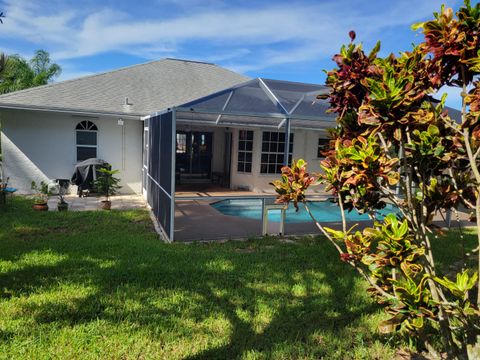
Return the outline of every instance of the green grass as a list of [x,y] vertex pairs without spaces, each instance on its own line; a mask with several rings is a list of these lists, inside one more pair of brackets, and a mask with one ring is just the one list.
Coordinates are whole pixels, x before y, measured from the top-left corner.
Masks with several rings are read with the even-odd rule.
[[[158,240],[145,211],[41,213],[30,210],[28,201],[16,197],[14,208],[0,213],[0,358],[11,359],[150,359],[154,358],[187,359],[318,359],[392,358],[399,340],[376,334],[376,326],[385,316],[365,293],[366,285],[347,265],[341,262],[332,247],[320,239],[299,239],[294,245],[271,239],[219,244],[167,245]],[[453,262],[456,255],[443,255],[445,264]],[[474,237],[470,233],[467,242],[473,247]]]

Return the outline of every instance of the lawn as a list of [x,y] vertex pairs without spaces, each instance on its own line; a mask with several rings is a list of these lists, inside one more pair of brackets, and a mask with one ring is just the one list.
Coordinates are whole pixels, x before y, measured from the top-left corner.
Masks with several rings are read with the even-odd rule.
[[[167,245],[159,241],[153,231],[147,211],[40,213],[30,210],[28,201],[16,197],[14,208],[0,213],[0,357],[7,359],[99,359],[150,359],[155,358],[178,359],[229,359],[234,358],[257,359],[314,359],[391,358],[402,343],[397,338],[383,337],[375,332],[377,323],[386,317],[365,293],[366,284],[345,264],[341,262],[332,247],[320,238],[303,238],[291,243],[270,239],[218,244]],[[459,259],[461,252],[453,234],[449,239],[440,239],[434,242],[444,248],[447,244],[449,251],[436,247],[444,266]],[[467,238],[467,247],[472,247],[475,241],[471,233]]]

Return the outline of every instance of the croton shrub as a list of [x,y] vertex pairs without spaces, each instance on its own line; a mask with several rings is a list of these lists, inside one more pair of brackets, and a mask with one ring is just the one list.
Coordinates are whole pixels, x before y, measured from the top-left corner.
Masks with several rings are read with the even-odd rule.
[[[467,0],[455,14],[452,9],[442,7],[432,20],[413,26],[424,34],[424,42],[398,55],[378,56],[379,42],[368,54],[355,40],[355,32],[350,32],[350,41],[333,58],[337,67],[327,73],[329,110],[337,114],[337,127],[331,131],[332,139],[325,160],[321,162],[322,174],[308,174],[306,162],[300,160],[282,169],[282,178],[272,183],[279,195],[277,201],[282,203],[303,202],[309,212],[306,192],[310,185],[322,183],[335,197],[342,214],[342,230],[328,229],[315,219],[317,226],[338,251],[341,259],[355,268],[371,285],[369,291],[391,316],[381,326],[382,332],[403,331],[436,356],[442,350],[451,358],[478,358],[479,316],[478,272],[463,270],[453,276],[440,273],[431,250],[431,241],[435,240],[437,229],[433,223],[434,216],[461,207],[472,210],[473,217],[480,221],[480,80],[480,4],[472,5]],[[463,103],[461,119],[454,117],[445,107],[445,95],[437,100],[439,90],[445,85],[461,87]],[[370,215],[373,225],[361,231],[347,228],[344,211],[356,211]],[[398,211],[383,217],[377,214],[388,203],[393,204]],[[432,341],[438,335],[443,341]]]

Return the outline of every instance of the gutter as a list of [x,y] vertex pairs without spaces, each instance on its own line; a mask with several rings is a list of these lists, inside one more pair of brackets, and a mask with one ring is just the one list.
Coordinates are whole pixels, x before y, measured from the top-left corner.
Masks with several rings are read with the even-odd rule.
[[142,120],[143,114],[131,114],[119,112],[106,112],[90,110],[85,110],[69,108],[57,108],[37,106],[29,106],[10,104],[4,104],[0,103],[0,109],[26,110],[35,111],[40,111],[60,113],[67,113],[77,115],[98,116],[121,117],[127,119]]

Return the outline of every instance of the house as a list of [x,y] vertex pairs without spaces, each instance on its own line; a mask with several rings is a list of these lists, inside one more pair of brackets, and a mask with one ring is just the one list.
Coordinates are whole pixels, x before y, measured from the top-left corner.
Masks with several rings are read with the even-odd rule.
[[24,90],[0,96],[0,113],[2,128],[2,151],[5,171],[12,185],[18,188],[21,193],[29,192],[31,180],[69,179],[77,162],[90,157],[98,157],[106,160],[121,171],[123,191],[130,193],[141,193],[142,147],[143,117],[156,111],[184,103],[247,80],[244,76],[211,64],[171,59],[164,59],[100,74]]
[[4,172],[20,193],[29,193],[32,180],[37,182],[71,178],[76,163],[89,158],[101,158],[120,171],[122,191],[126,193],[142,193],[151,207],[166,239],[174,240],[175,191],[186,184],[207,184],[216,183],[224,188],[247,190],[257,193],[272,192],[269,182],[277,178],[282,166],[293,158],[304,158],[309,162],[313,171],[318,171],[321,152],[327,141],[326,129],[335,125],[335,116],[327,113],[328,103],[316,99],[317,95],[328,90],[320,85],[257,78],[251,79],[213,64],[175,59],[164,59],[104,73],[15,92],[0,96],[1,141]]
[[[168,109],[183,108],[177,117],[175,163],[173,170],[178,183],[215,181],[234,189],[267,190],[269,181],[276,177],[284,157],[284,129],[280,124],[285,119],[285,113],[296,105],[295,112],[301,110],[305,118],[332,120],[332,116],[325,114],[326,104],[314,102],[316,94],[325,90],[324,86],[272,80],[251,79],[213,64],[168,58],[99,74],[24,90],[0,96],[0,114],[2,127],[1,142],[5,173],[20,193],[29,193],[31,181],[45,181],[70,178],[75,164],[82,160],[93,157],[103,158],[120,171],[124,193],[145,193],[146,182],[142,172],[147,161],[144,148],[148,145],[144,124],[151,114]],[[318,150],[324,143],[326,122],[319,122],[312,131],[311,123],[294,125],[291,134],[290,157],[308,159],[312,164],[317,163]],[[301,104],[295,104],[302,97]]]

